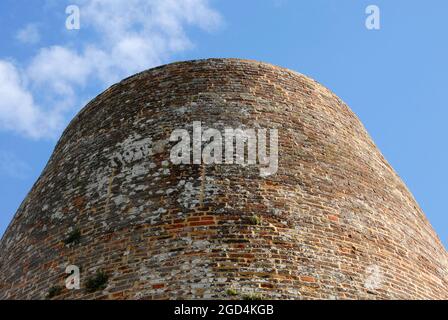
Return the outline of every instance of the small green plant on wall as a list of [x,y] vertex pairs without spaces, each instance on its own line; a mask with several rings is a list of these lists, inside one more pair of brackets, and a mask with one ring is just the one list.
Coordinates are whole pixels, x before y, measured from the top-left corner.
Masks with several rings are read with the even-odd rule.
[[99,290],[104,290],[107,286],[107,282],[109,278],[109,277],[105,272],[98,270],[95,275],[91,277],[86,280],[86,291],[90,293],[92,293]]
[[57,286],[53,286],[49,288],[47,296],[48,299],[51,299],[61,294],[63,289],[63,287],[58,285]]
[[253,216],[249,217],[249,222],[253,225],[260,225],[262,221],[261,217],[257,215],[251,215]]
[[73,244],[78,244],[80,241],[81,237],[81,233],[79,229],[77,228],[73,230],[64,241],[64,242],[66,245]]

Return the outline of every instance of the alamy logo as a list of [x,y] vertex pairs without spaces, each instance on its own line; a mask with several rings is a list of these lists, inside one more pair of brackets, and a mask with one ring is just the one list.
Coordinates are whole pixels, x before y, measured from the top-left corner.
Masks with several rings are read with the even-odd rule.
[[383,282],[383,275],[379,266],[377,265],[369,265],[366,269],[366,277],[364,285],[365,288],[369,290],[376,290],[380,288]]
[[70,290],[76,289],[80,289],[80,270],[78,266],[74,265],[68,265],[66,268],[65,273],[70,275],[66,278],[65,282],[66,288]]
[[175,129],[170,136],[170,141],[178,143],[172,147],[170,154],[170,159],[173,164],[224,164],[257,165],[257,160],[260,167],[260,175],[264,177],[275,174],[278,168],[278,133],[277,129],[269,129],[269,156],[267,153],[267,129],[242,129],[224,128],[224,137],[219,129],[209,128],[203,131],[202,126],[200,121],[193,121],[193,134],[191,139],[189,131],[185,129]]
[[365,21],[365,25],[368,30],[380,30],[380,9],[378,6],[374,5],[370,5],[366,7],[365,12],[368,15]]
[[68,14],[68,16],[66,19],[66,29],[69,30],[79,30],[80,28],[80,10],[78,6],[74,5],[70,5],[66,7],[66,14]]

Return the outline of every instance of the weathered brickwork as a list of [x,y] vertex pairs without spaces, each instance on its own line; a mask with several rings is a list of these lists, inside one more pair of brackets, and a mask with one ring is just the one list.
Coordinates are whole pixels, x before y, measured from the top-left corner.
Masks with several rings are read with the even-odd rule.
[[[170,64],[143,72],[114,85],[88,104],[73,120],[65,131],[42,174],[18,210],[0,243],[0,299],[45,299],[52,287],[63,286],[53,292],[54,299],[236,299],[251,296],[278,299],[448,299],[448,256],[446,251],[407,188],[382,156],[357,118],[339,98],[313,80],[289,70],[258,62],[233,59],[211,59]],[[279,167],[276,174],[261,178],[257,165],[175,165],[170,162],[170,134],[174,128],[191,128],[193,121],[201,121],[204,127],[277,128],[279,137]],[[64,287],[65,267],[71,264],[81,267],[81,290],[68,290]],[[86,282],[99,269],[109,276],[104,288],[91,293],[86,290]],[[77,230],[80,236],[70,243],[67,239]]]

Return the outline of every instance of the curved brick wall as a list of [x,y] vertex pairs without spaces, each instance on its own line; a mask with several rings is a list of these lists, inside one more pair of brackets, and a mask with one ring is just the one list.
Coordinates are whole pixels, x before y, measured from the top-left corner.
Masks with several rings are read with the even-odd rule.
[[[289,299],[374,298],[448,298],[447,253],[412,196],[372,142],[359,120],[342,101],[324,87],[304,76],[288,70],[262,63],[232,59],[213,59],[170,64],[143,72],[114,85],[88,104],[66,129],[44,171],[22,204],[2,239],[0,247],[0,298],[45,298],[52,287],[64,284],[66,265],[73,264],[81,267],[81,289],[58,291],[54,298],[158,299],[173,298],[241,298],[247,295]],[[174,128],[191,128],[193,121],[202,121],[203,127],[277,128],[279,137],[279,169],[275,175],[261,178],[257,165],[173,165],[168,155],[174,142],[167,141]],[[100,269],[109,275],[106,289],[91,293],[85,290],[86,280]],[[81,232],[79,243],[64,244],[76,228]]]

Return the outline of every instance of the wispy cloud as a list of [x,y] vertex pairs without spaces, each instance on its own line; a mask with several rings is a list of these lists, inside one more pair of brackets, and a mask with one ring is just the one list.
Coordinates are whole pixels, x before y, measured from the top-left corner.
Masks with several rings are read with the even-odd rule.
[[[79,102],[77,94],[91,82],[98,81],[105,87],[129,75],[168,61],[173,54],[191,48],[192,44],[186,33],[186,26],[195,26],[207,31],[213,30],[220,25],[221,17],[216,11],[212,9],[206,0],[76,0],[75,4],[79,5],[81,13],[81,30],[88,30],[95,35],[87,40],[79,39],[77,48],[62,44],[41,48],[28,65],[20,67],[6,60],[0,60],[0,129],[12,130],[33,138],[51,137],[59,133],[66,120],[63,115],[74,109]],[[47,99],[53,103],[44,109],[35,102],[34,92],[44,92]]]
[[16,39],[23,43],[28,44],[35,44],[39,42],[40,40],[40,33],[37,25],[35,24],[28,24],[23,28],[18,31],[16,35]]
[[27,136],[34,137],[50,136],[58,127],[58,125],[62,120],[61,116],[54,107],[50,112],[45,112],[42,108],[35,103],[32,93],[27,89],[23,78],[25,74],[17,69],[11,62],[0,60],[0,127],[5,130],[11,130]]

